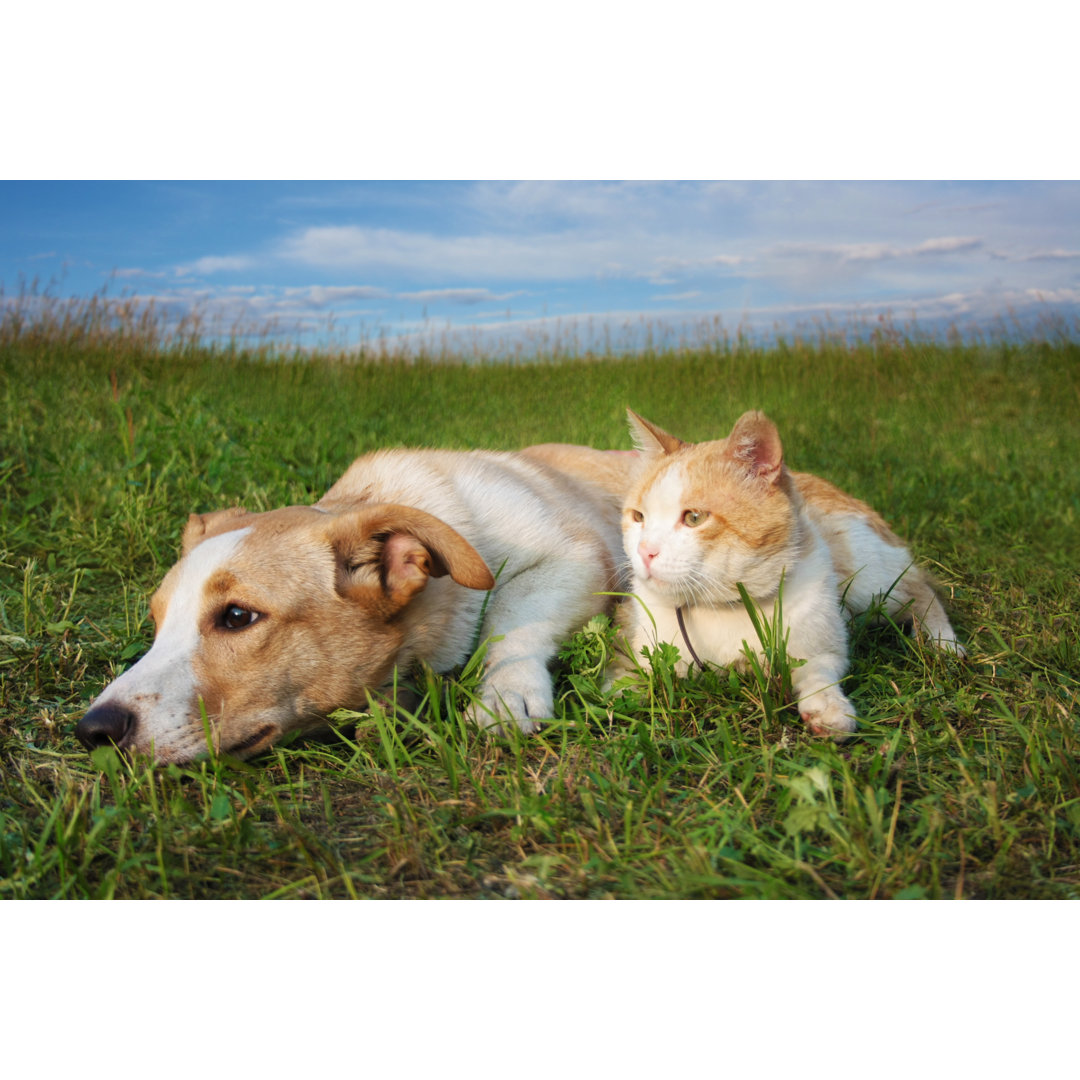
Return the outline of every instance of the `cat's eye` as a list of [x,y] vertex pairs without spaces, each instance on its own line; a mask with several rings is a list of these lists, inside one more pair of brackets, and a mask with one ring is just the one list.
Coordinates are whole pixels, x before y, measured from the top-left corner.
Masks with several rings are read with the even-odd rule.
[[708,511],[696,510],[687,510],[684,514],[682,520],[685,525],[692,528],[701,524],[709,515]]
[[632,509],[629,512],[632,519],[635,523],[642,523],[644,520],[644,515],[640,510]]

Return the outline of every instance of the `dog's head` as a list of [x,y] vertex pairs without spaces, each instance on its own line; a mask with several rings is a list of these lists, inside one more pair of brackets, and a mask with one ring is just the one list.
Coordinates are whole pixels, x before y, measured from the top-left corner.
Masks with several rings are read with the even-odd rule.
[[157,632],[149,653],[105,689],[79,723],[75,733],[87,748],[112,744],[129,753],[152,756],[157,761],[187,762],[207,752],[204,712],[217,750],[241,757],[250,756],[292,729],[316,727],[334,708],[365,706],[367,690],[385,683],[400,655],[405,658],[414,602],[434,578],[446,577],[470,589],[489,590],[495,582],[483,559],[463,537],[439,519],[414,508],[383,503],[339,514],[308,507],[292,507],[256,514],[232,509],[190,518],[183,536],[181,560],[168,572],[149,605]]

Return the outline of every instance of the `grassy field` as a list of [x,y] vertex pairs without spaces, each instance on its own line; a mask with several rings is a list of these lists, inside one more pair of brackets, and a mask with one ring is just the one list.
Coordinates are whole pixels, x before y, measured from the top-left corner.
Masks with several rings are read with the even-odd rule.
[[[163,339],[128,321],[113,329],[55,318],[34,328],[6,322],[0,340],[0,897],[979,898],[1063,898],[1080,896],[1080,576],[1080,347],[1067,340],[938,344],[884,330],[872,340],[788,341],[757,349],[739,341],[687,352],[529,364],[348,363],[332,356],[293,360],[205,349],[183,336]],[[606,697],[597,684],[609,633],[596,623],[568,643],[558,669],[559,716],[539,737],[499,739],[470,730],[459,715],[476,677],[404,673],[426,696],[415,719],[396,723],[379,712],[337,718],[327,737],[291,742],[244,764],[217,758],[188,768],[132,766],[105,750],[88,757],[71,734],[91,698],[150,643],[147,597],[173,560],[186,514],[241,503],[251,510],[317,499],[359,452],[389,444],[511,448],[549,439],[627,448],[626,405],[689,440],[721,436],[745,408],[762,408],[778,423],[792,467],[817,472],[876,506],[936,574],[969,660],[937,656],[895,630],[855,626],[849,693],[863,718],[857,737],[841,747],[809,736],[770,685],[716,671],[680,682],[662,654],[637,689]]]

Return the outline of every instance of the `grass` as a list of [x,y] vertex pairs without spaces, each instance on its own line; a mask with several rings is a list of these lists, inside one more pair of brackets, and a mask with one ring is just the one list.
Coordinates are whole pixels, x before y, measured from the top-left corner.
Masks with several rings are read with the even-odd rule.
[[[304,897],[1063,898],[1080,896],[1080,658],[1077,641],[1080,474],[1080,349],[1068,337],[938,343],[895,332],[749,345],[744,340],[626,357],[512,365],[298,359],[201,344],[197,333],[150,331],[129,314],[50,311],[36,321],[0,325],[0,897]],[[423,700],[413,717],[338,713],[328,736],[281,745],[247,764],[214,757],[187,768],[132,765],[106,750],[87,756],[71,733],[91,698],[150,643],[147,597],[175,557],[186,514],[240,502],[252,509],[317,499],[358,453],[383,444],[508,447],[553,439],[625,447],[627,404],[688,440],[719,436],[745,408],[763,408],[779,425],[793,467],[818,472],[876,506],[935,571],[970,659],[941,656],[895,630],[855,623],[849,694],[863,718],[857,736],[842,746],[809,737],[766,673],[673,676],[673,650],[659,648],[634,686],[606,695],[599,686],[611,629],[597,619],[567,644],[557,666],[559,716],[540,736],[499,739],[477,733],[461,719],[477,674],[401,673]]]

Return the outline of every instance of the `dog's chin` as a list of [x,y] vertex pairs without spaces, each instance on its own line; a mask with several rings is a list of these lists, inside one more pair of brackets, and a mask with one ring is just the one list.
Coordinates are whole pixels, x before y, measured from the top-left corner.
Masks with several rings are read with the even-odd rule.
[[[149,738],[137,738],[115,748],[136,765],[170,765],[187,766],[210,756],[205,732],[200,726],[176,741],[162,741]],[[233,736],[227,734],[215,741],[217,755],[242,760],[253,757],[267,749],[277,741],[283,733],[276,724],[267,723],[262,725],[257,725],[247,732]]]
[[281,736],[282,732],[276,724],[264,724],[230,745],[222,747],[221,752],[240,759],[244,759],[253,756],[266,749]]

